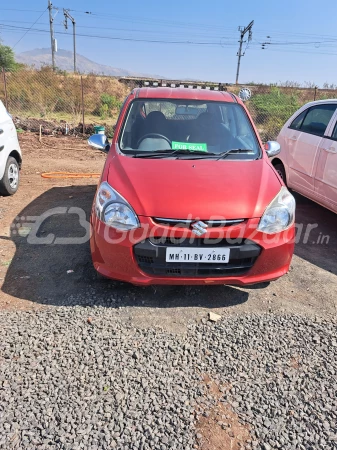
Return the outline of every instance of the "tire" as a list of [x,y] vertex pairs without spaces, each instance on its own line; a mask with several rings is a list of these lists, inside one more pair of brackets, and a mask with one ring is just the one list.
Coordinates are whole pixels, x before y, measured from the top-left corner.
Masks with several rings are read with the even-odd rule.
[[285,170],[283,165],[282,163],[278,163],[277,165],[276,163],[274,167],[278,174],[280,178],[281,178],[285,185],[287,185],[286,176]]
[[20,170],[19,165],[16,159],[12,157],[9,157],[6,164],[5,171],[3,177],[0,181],[0,195],[5,196],[9,196],[15,194],[18,189],[20,180]]

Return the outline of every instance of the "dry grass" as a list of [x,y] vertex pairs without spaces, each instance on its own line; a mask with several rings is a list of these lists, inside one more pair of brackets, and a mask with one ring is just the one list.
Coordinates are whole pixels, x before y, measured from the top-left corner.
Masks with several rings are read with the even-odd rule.
[[[54,73],[50,67],[45,67],[38,70],[23,70],[6,74],[9,109],[12,114],[27,118],[65,120],[72,123],[82,121],[82,97],[81,76],[77,75]],[[101,123],[99,112],[102,102],[101,95],[106,94],[115,99],[117,103],[123,101],[130,89],[114,78],[85,75],[82,79],[83,85],[84,107],[86,119],[92,123]],[[115,121],[118,111],[110,111],[107,118],[112,125]],[[0,96],[4,97],[4,85],[0,82]]]

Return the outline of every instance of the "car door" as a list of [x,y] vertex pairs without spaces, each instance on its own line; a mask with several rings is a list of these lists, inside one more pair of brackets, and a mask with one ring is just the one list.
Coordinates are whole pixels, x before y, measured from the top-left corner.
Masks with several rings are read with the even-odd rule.
[[289,140],[293,142],[288,147],[289,173],[289,185],[306,196],[313,198],[315,191],[315,175],[318,159],[320,143],[330,121],[336,109],[336,105],[329,103],[321,103],[310,107],[302,113],[301,119],[296,122],[297,129],[292,129],[293,124],[290,125],[289,136]]
[[0,100],[0,179],[2,179],[4,172],[8,156],[8,149],[5,142],[9,140],[8,139],[10,132],[12,121],[9,116],[3,103]]
[[310,108],[306,108],[297,114],[294,119],[289,122],[290,123],[284,125],[279,134],[277,140],[281,147],[281,152],[280,156],[283,163],[286,168],[287,176],[287,183],[291,188],[291,182],[293,178],[292,169],[293,165],[292,161],[294,157],[295,151],[295,146],[297,141],[301,134],[300,127],[309,109]]
[[317,201],[323,205],[337,213],[337,110],[332,119],[324,137],[320,144],[319,155],[315,178],[315,196]]

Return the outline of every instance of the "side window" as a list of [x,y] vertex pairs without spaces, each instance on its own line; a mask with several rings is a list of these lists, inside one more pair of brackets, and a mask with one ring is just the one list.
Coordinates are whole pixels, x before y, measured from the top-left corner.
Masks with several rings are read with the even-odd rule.
[[337,122],[336,122],[332,135],[332,139],[333,139],[337,140]]
[[304,111],[294,119],[292,123],[290,124],[289,128],[296,130],[300,130],[302,123],[308,111],[308,109],[307,109]]
[[323,104],[314,106],[310,109],[304,119],[300,128],[304,132],[319,136],[323,136],[332,116],[336,110],[337,104]]

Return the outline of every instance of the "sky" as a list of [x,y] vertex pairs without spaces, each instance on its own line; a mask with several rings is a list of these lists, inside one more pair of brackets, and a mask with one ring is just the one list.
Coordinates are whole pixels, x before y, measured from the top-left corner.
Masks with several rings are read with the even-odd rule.
[[[161,75],[173,79],[194,79],[230,83],[235,82],[239,34],[238,26],[246,27],[253,19],[252,40],[243,44],[245,54],[241,60],[239,83],[273,83],[284,82],[313,83],[321,87],[324,82],[337,85],[337,0],[326,0],[320,5],[310,0],[256,1],[236,1],[212,0],[204,1],[178,0],[154,1],[142,0],[100,1],[78,0],[54,0],[55,32],[59,48],[72,51],[72,29],[70,23],[67,32],[63,25],[63,8],[70,9],[70,14],[76,19],[77,35],[77,53],[99,63],[121,68],[135,72]],[[16,53],[34,49],[50,47],[49,20],[46,0],[14,0],[1,7],[0,28],[0,38],[3,44],[11,46]]]

